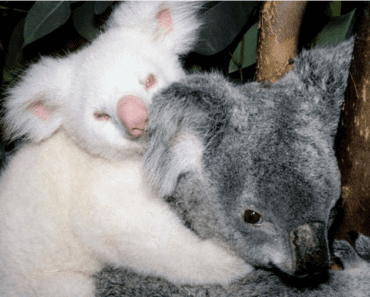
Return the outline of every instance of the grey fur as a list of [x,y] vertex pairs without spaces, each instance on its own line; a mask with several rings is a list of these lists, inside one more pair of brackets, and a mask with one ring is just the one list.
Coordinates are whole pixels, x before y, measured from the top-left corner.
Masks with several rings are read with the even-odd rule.
[[[212,285],[196,286],[175,286],[162,279],[139,275],[132,271],[109,267],[96,276],[97,296],[333,296],[368,296],[370,291],[369,238],[360,235],[354,249],[345,241],[334,242],[334,253],[343,262],[345,269],[341,271],[329,271],[331,244],[327,236],[340,196],[340,176],[333,148],[334,137],[337,127],[346,84],[353,46],[353,38],[334,47],[305,51],[299,55],[295,62],[295,70],[276,83],[250,83],[240,86],[235,85],[216,73],[192,75],[182,82],[175,83],[160,93],[153,101],[150,124],[151,142],[146,157],[146,163],[153,187],[157,188],[185,224],[202,239],[212,239],[255,267],[255,271],[229,286]],[[248,223],[243,219],[247,210],[255,211],[262,216],[256,223]]]
[[205,296],[266,297],[294,297],[298,296],[305,297],[346,297],[350,296],[359,297],[365,297],[369,296],[370,282],[370,264],[355,251],[366,248],[368,258],[369,254],[370,238],[360,235],[355,246],[355,250],[347,241],[338,241],[334,243],[337,257],[338,256],[345,265],[342,271],[332,271],[327,275],[322,275],[306,279],[291,279],[280,276],[273,272],[261,269],[257,270],[243,279],[226,287],[214,285],[195,286],[175,286],[163,280],[150,276],[142,276],[130,271],[108,267],[95,276],[97,288],[97,296],[116,296],[173,297],[188,296],[201,297]]

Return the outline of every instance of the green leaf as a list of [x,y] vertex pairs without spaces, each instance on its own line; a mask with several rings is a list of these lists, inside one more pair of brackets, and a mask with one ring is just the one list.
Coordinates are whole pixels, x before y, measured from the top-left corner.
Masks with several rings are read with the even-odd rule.
[[[232,55],[232,58],[229,65],[229,73],[237,71],[241,68],[244,68],[252,65],[257,62],[257,52],[256,54],[257,45],[258,23],[255,23],[245,34]],[[235,61],[239,66],[239,67],[235,64]]]
[[340,11],[341,13],[341,1],[331,1],[330,4],[331,15],[335,17],[339,16],[341,15]]
[[230,45],[246,24],[249,26],[258,20],[258,14],[260,3],[259,1],[205,1],[206,3],[204,7],[205,11],[201,15],[202,21],[207,25],[201,30],[199,38],[200,42],[196,45],[195,52],[207,56],[214,55],[224,50]]
[[101,14],[114,2],[112,1],[97,1],[95,2],[94,3],[94,13],[97,15]]
[[23,17],[13,29],[9,42],[8,49],[6,53],[5,63],[3,73],[3,78],[5,82],[9,81],[12,77],[11,73],[17,69],[22,63],[23,59],[23,55],[22,46],[24,42],[23,36],[25,23],[25,19]]
[[355,9],[351,12],[341,16],[335,17],[325,25],[322,31],[315,37],[314,44],[323,46],[329,44],[334,44],[339,42],[345,40],[346,37],[351,27],[351,23],[355,14]]
[[87,1],[84,4],[73,11],[73,17],[72,15],[74,25],[78,33],[85,38],[90,41],[92,41],[100,32],[100,30],[94,26],[94,18],[95,14],[94,12],[95,2]]
[[69,2],[63,1],[54,2],[44,1],[36,1],[28,13],[26,18],[24,34],[24,42],[23,47],[28,44],[50,33],[56,29],[64,24],[68,19],[71,13],[70,6]]

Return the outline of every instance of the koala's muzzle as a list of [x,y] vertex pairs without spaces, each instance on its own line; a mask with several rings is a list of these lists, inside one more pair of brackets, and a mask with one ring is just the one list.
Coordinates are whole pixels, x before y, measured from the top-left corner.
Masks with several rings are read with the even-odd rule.
[[147,121],[148,121],[148,115],[147,108],[144,102],[140,98],[135,96],[129,95],[119,100],[117,106],[117,112],[120,119],[125,126],[128,132],[131,136],[135,138],[144,134]]
[[291,273],[297,276],[301,276],[327,270],[329,268],[330,264],[329,250],[327,240],[327,229],[324,223],[313,223],[301,225],[290,232],[290,242],[292,250],[292,262]]

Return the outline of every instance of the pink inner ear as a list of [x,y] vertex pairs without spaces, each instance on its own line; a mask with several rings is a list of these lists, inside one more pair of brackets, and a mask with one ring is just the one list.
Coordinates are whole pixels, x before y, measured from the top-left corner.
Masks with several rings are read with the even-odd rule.
[[173,20],[168,9],[163,9],[158,12],[157,17],[159,24],[160,27],[167,33],[168,33],[173,30]]
[[151,74],[146,78],[145,83],[145,88],[148,90],[154,86],[157,82],[155,75]]
[[38,101],[29,105],[27,109],[29,110],[35,115],[43,120],[49,120],[50,118],[50,112],[48,108],[44,106],[44,105],[43,101]]

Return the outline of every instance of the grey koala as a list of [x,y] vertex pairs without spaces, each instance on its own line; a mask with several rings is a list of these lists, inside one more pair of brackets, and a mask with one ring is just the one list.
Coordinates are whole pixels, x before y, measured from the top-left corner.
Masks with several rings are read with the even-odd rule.
[[[131,270],[107,268],[95,276],[96,296],[336,296],[370,296],[370,239],[360,234],[353,249],[346,241],[331,242],[328,235],[340,202],[340,177],[333,145],[346,85],[353,47],[353,38],[334,47],[320,48],[302,52],[295,60],[295,69],[275,84],[254,82],[236,86],[217,73],[191,75],[181,82],[174,83],[154,98],[150,113],[150,143],[145,162],[152,184],[166,200],[185,225],[202,239],[211,239],[252,266],[254,270],[238,281],[226,286],[207,284],[202,286],[174,285],[161,278],[138,274]],[[332,253],[342,262],[344,269],[339,271],[329,270]]]

